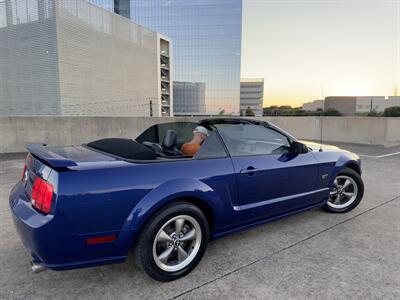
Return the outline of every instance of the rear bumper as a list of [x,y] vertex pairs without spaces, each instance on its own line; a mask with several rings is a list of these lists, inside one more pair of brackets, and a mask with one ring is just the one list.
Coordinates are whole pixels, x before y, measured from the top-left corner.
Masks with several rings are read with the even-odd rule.
[[116,241],[110,243],[94,245],[86,245],[86,238],[96,236],[95,234],[87,235],[73,235],[69,229],[68,225],[62,213],[57,213],[54,215],[44,215],[33,208],[29,200],[26,196],[22,182],[20,182],[15,185],[10,194],[9,202],[15,227],[23,243],[33,258],[33,260],[49,269],[57,270],[61,270],[94,266],[113,263],[122,262],[126,259],[129,249],[132,244],[133,239],[137,231],[125,230],[116,233],[118,237]]

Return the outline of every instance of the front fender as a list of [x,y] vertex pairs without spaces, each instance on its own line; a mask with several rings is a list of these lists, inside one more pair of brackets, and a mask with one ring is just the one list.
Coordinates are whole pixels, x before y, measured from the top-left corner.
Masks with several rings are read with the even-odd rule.
[[143,224],[153,213],[166,204],[175,199],[188,197],[201,201],[210,207],[210,208],[215,215],[224,210],[224,204],[222,200],[212,188],[200,180],[185,178],[179,178],[170,180],[156,187],[140,200],[129,215],[124,225],[124,228],[136,229],[140,229]]
[[334,180],[339,173],[346,167],[352,165],[356,165],[361,171],[360,161],[359,157],[355,154],[350,152],[346,152],[342,154],[341,154],[336,162],[333,172],[333,173],[330,179],[330,186],[332,185]]

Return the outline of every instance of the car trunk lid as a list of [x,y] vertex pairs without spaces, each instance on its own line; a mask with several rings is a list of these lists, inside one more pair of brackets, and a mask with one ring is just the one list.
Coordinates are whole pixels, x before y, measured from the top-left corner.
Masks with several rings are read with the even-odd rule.
[[118,160],[115,158],[110,156],[90,149],[84,146],[52,147],[48,147],[43,144],[30,144],[26,147],[29,152],[26,158],[24,170],[22,176],[22,181],[28,200],[34,202],[31,198],[35,198],[35,181],[37,181],[36,186],[37,194],[41,194],[43,191],[39,187],[44,185],[50,187],[53,194],[52,200],[53,204],[58,190],[58,180],[60,172],[65,172],[74,170],[82,166],[93,165],[103,165],[102,163]]
[[116,158],[106,154],[88,148],[84,146],[77,146],[55,147],[49,147],[44,144],[29,144],[27,147],[28,150],[34,157],[50,167],[56,169],[60,169],[74,167],[87,163],[92,163],[108,161],[113,161],[117,160]]

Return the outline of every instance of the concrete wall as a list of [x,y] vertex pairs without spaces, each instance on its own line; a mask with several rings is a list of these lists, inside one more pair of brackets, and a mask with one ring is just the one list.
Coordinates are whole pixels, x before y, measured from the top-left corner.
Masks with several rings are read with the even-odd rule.
[[[108,137],[119,137],[134,138],[147,128],[156,123],[173,122],[176,118],[126,117],[78,117],[70,116],[56,117],[48,116],[46,117],[0,117],[0,153],[24,152],[27,143],[41,142],[51,145],[69,145],[86,143],[98,139]],[[181,120],[186,118],[178,118]]]
[[[24,152],[27,143],[41,142],[51,145],[63,145],[80,144],[107,137],[119,137],[134,138],[151,125],[158,123],[202,119],[189,117],[173,118],[127,117],[57,117],[47,116],[45,117],[0,117],[0,153]],[[400,145],[400,118],[339,117],[324,117],[322,122],[323,140],[327,142],[342,142],[381,145],[387,146]],[[321,117],[259,117],[258,119],[272,122],[300,139],[319,140],[320,136]]]

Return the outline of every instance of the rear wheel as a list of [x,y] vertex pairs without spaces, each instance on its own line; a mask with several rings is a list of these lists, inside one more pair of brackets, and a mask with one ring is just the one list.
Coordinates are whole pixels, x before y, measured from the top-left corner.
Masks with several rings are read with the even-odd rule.
[[148,275],[157,280],[162,281],[169,281],[177,279],[187,274],[194,269],[201,259],[205,251],[209,236],[209,231],[207,219],[199,208],[188,202],[175,202],[155,214],[145,226],[136,244],[136,261]]
[[331,188],[328,200],[324,207],[325,211],[336,213],[344,213],[352,210],[359,204],[362,199],[364,192],[364,185],[360,175],[353,170],[348,168],[346,168],[338,174],[335,179]]

